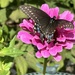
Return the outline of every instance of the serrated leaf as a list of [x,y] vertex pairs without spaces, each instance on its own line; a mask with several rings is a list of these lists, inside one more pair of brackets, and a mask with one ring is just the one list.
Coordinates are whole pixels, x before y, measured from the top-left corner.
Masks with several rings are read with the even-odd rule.
[[0,50],[0,56],[3,57],[5,56],[16,57],[21,55],[25,53],[24,52],[20,50],[18,50],[20,49],[15,46],[16,36],[14,36],[14,37],[10,42],[9,47],[4,47],[4,48]]
[[4,47],[0,52],[0,56],[3,57],[5,56],[16,57],[21,55],[25,53],[24,52],[18,49],[17,49],[14,47],[8,48],[10,47]]

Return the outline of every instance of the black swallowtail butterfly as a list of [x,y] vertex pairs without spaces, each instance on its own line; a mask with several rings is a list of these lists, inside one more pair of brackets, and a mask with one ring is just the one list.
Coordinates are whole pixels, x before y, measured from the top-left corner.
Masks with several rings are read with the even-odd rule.
[[27,14],[28,17],[32,19],[35,23],[34,29],[41,34],[41,38],[44,39],[42,38],[47,38],[48,43],[52,38],[56,28],[59,27],[60,28],[64,27],[62,28],[69,28],[73,29],[74,27],[72,23],[66,20],[60,19],[56,20],[55,18],[52,18],[47,14],[43,11],[39,9],[29,5],[21,5],[20,8],[25,14]]

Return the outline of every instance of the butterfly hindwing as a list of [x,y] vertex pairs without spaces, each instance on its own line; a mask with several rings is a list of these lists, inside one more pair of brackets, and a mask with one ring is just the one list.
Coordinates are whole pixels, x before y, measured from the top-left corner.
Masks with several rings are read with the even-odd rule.
[[68,28],[73,29],[74,27],[73,23],[69,21],[61,19],[57,19],[59,20],[56,20],[56,23],[58,27],[63,28],[61,27],[65,28]]

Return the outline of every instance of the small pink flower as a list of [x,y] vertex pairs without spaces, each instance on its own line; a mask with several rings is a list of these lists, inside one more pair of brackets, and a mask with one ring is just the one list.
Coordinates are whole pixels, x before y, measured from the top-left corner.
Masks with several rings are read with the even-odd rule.
[[[31,20],[25,20],[25,18],[21,24],[20,22],[20,27],[24,30],[19,31],[17,37],[19,39],[23,42],[27,44],[32,44],[37,47],[38,50],[35,55],[36,55],[37,58],[42,58],[40,57],[47,58],[51,56],[53,56],[53,57],[56,61],[60,61],[62,59],[62,55],[61,57],[60,52],[64,51],[63,50],[63,48],[68,49],[72,49],[73,45],[75,42],[75,29],[73,30],[69,29],[65,29],[61,28],[62,29],[57,29],[55,33],[54,34],[54,40],[52,41],[49,42],[51,43],[47,43],[47,42],[45,39],[42,43],[42,40],[40,38],[40,34],[38,33],[34,33],[34,22]],[[65,11],[61,14],[59,14],[59,8],[58,7],[54,8],[48,8],[50,7],[46,4],[43,4],[41,7],[41,11],[42,9],[45,13],[46,12],[52,19],[55,15],[56,19],[62,19],[70,21],[73,21],[74,15],[69,11]],[[75,26],[75,21],[73,23]]]

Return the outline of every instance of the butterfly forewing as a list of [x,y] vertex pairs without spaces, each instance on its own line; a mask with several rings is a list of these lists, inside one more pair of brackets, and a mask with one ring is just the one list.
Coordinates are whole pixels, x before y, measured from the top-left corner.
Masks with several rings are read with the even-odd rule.
[[51,18],[43,11],[32,6],[28,5],[21,5],[20,8],[24,13],[28,15],[28,17],[29,17],[34,20],[35,23],[37,23],[41,26],[42,24],[42,29],[44,26],[45,28],[47,24],[48,25]]

